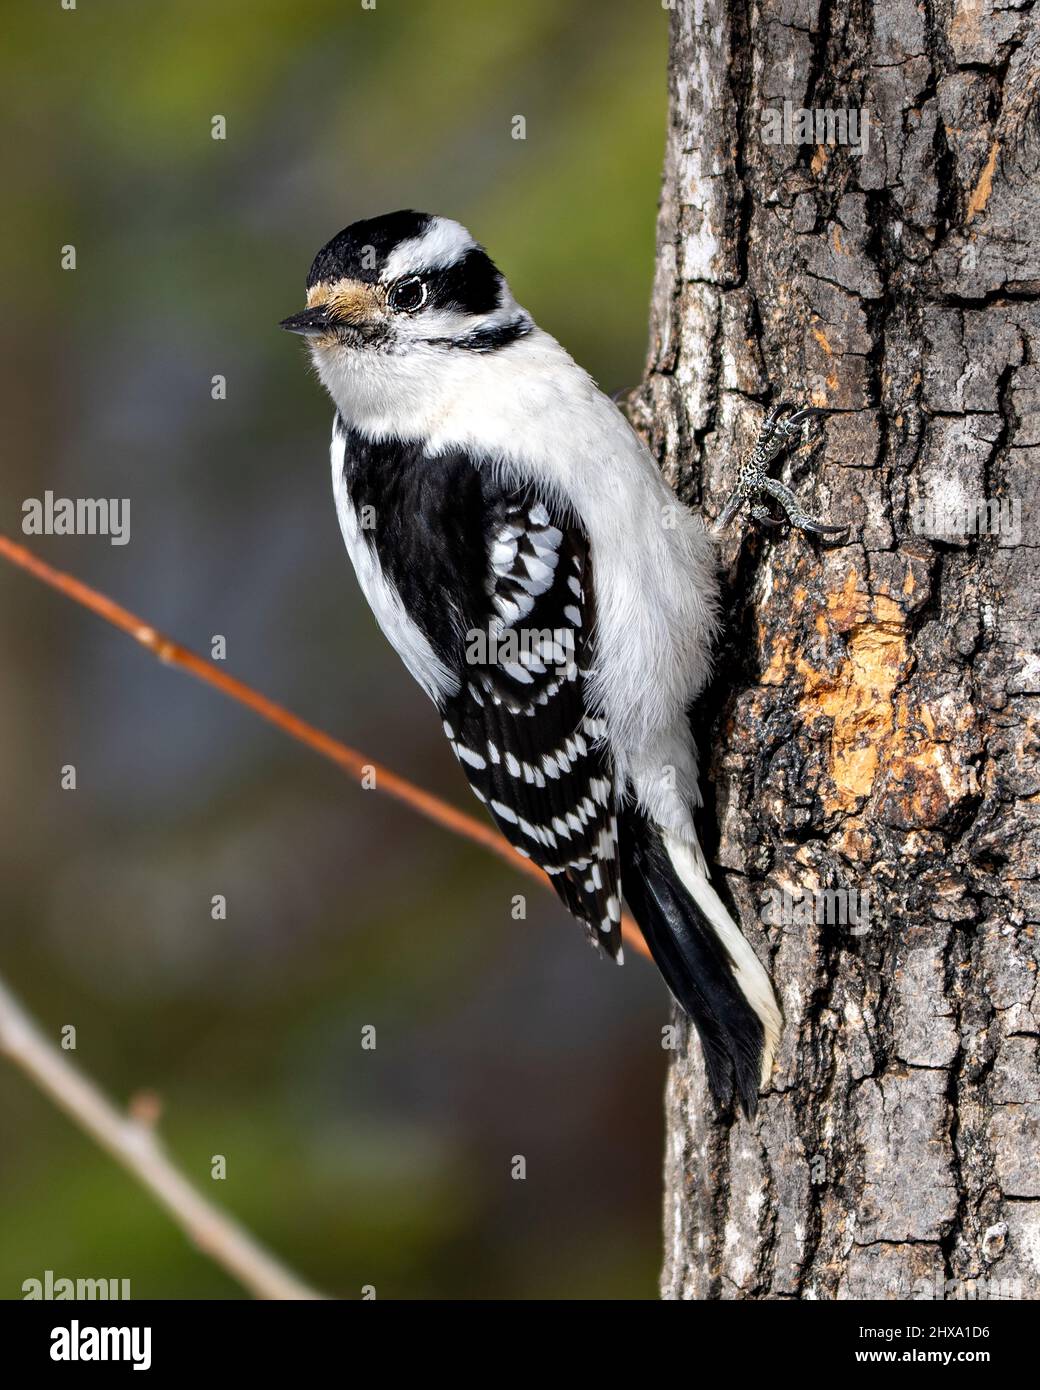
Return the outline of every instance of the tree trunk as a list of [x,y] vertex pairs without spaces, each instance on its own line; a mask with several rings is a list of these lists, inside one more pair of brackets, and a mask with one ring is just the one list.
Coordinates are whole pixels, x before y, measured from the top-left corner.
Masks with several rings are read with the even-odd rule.
[[[851,522],[849,543],[823,546],[798,532],[729,528],[722,547],[727,618],[715,683],[703,706],[707,821],[718,826],[714,853],[745,931],[772,970],[786,1019],[781,1050],[755,1122],[714,1115],[695,1038],[673,1055],[667,1094],[664,1296],[688,1298],[1040,1297],[1040,1023],[1036,931],[1040,910],[1039,660],[1032,652],[1039,584],[1035,527],[1040,457],[1040,189],[1036,108],[1040,37],[1027,0],[856,0],[841,6],[818,0],[674,0],[670,72],[671,106],[648,375],[632,410],[681,496],[717,517],[770,401],[825,406],[822,448],[807,445],[774,469],[824,521]],[[842,144],[840,121],[798,145],[800,108],[863,113]]]

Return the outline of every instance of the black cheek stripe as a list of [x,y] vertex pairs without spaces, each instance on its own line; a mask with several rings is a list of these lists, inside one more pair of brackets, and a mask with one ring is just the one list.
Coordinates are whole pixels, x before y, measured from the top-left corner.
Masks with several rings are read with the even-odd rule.
[[479,248],[473,247],[455,264],[426,272],[425,277],[429,287],[429,302],[432,307],[477,315],[493,312],[499,306],[502,276],[486,253]]

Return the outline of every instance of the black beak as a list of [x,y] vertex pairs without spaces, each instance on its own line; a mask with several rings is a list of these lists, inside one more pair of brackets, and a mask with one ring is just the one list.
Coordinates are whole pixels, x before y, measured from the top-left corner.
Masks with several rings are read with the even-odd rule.
[[309,308],[282,321],[279,326],[286,331],[306,336],[316,336],[330,332],[331,325],[327,311],[323,306]]

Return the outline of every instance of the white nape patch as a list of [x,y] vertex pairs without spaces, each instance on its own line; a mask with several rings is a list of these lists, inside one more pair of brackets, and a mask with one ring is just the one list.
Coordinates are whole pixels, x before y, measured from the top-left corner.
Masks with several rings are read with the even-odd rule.
[[386,261],[382,276],[383,282],[390,283],[405,275],[428,269],[444,268],[458,262],[467,251],[476,247],[477,243],[467,229],[452,219],[435,217],[423,235],[400,242]]
[[425,635],[407,613],[396,590],[383,575],[374,546],[365,538],[347,489],[344,473],[346,437],[338,427],[338,417],[334,422],[330,452],[334,498],[342,535],[360,587],[380,628],[414,678],[436,704],[456,694],[460,687],[460,680],[437,656]]
[[782,1026],[781,1016],[769,975],[729,914],[711,883],[708,868],[698,841],[693,837],[692,842],[664,831],[662,839],[667,853],[684,886],[705,915],[731,958],[736,982],[763,1025],[764,1045],[760,1085],[765,1086],[770,1076]]

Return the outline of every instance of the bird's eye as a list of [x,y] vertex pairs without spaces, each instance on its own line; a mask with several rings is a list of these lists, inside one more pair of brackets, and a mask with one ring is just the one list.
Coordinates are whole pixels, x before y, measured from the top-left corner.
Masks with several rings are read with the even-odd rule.
[[397,311],[410,312],[417,310],[425,303],[427,295],[427,286],[419,276],[409,276],[397,281],[390,289],[388,297],[390,307]]

